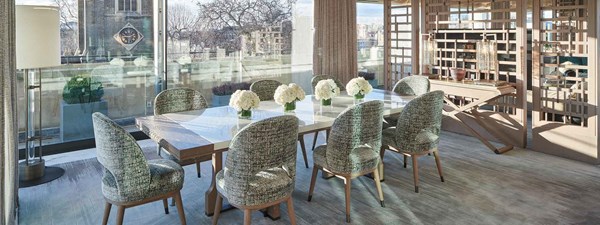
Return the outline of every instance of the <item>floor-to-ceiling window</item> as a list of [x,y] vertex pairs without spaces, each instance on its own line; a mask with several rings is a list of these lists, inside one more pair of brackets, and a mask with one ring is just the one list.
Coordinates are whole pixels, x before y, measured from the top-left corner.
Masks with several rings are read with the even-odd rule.
[[[102,112],[131,131],[137,131],[134,122],[135,117],[153,114],[152,103],[157,93],[164,89],[162,83],[163,75],[155,72],[154,59],[159,58],[155,53],[154,26],[154,2],[150,0],[110,0],[100,1],[78,0],[17,0],[17,4],[58,5],[60,13],[61,55],[61,66],[42,70],[42,113],[44,146],[93,139],[91,112]],[[249,83],[261,79],[274,79],[286,83],[294,82],[302,85],[307,92],[311,93],[313,30],[313,0],[169,0],[166,15],[167,26],[166,61],[166,88],[187,87],[201,91],[209,102],[213,102],[213,93],[226,94],[227,85],[243,82]],[[19,71],[19,119],[21,141],[20,148],[25,146],[25,97],[23,72]],[[248,85],[232,85],[237,88]]]
[[378,87],[384,83],[384,43],[385,39],[384,26],[384,7],[382,3],[369,3],[369,1],[361,1],[359,0],[357,4],[357,52],[358,50],[357,58],[358,62],[359,76],[362,76],[369,80],[373,87]]

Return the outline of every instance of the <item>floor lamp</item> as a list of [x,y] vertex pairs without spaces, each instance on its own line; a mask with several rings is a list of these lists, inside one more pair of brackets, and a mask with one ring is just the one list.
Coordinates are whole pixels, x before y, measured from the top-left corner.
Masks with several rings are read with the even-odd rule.
[[[19,163],[19,175],[21,187],[33,186],[39,184],[48,182],[62,176],[64,172],[63,168],[53,167],[46,167],[44,159],[42,157],[42,142],[41,77],[41,69],[58,66],[61,64],[60,51],[60,32],[59,11],[58,7],[50,6],[26,5],[16,5],[16,59],[17,69],[23,71],[26,95],[26,154],[25,160]],[[35,124],[36,110],[39,114],[37,118],[38,125],[37,130]]]

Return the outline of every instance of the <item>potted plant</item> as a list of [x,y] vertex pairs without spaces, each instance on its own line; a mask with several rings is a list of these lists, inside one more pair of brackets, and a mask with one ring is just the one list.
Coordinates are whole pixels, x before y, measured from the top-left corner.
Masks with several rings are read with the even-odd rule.
[[96,112],[100,112],[104,114],[108,114],[108,103],[102,99],[104,94],[104,90],[101,82],[97,81],[93,81],[89,75],[79,75],[71,78],[65,85],[63,91],[63,100],[61,101],[60,114],[61,120],[60,131],[61,141],[68,141],[84,139],[93,137],[93,132],[92,113]]
[[236,91],[239,90],[249,90],[251,84],[247,82],[233,83],[228,82],[218,86],[213,87],[212,90],[213,95],[212,98],[212,106],[215,107],[228,105],[232,94]]
[[358,73],[358,77],[362,77],[370,83],[372,87],[378,87],[378,81],[379,80],[375,79],[375,73],[368,72],[362,71]]

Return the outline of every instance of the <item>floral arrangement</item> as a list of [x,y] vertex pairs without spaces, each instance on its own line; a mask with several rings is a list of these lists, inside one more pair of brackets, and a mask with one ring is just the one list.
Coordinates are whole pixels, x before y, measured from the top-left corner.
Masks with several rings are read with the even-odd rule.
[[241,118],[247,118],[251,117],[251,109],[258,107],[260,100],[257,94],[251,91],[247,90],[238,90],[234,93],[233,93],[230,99],[229,105],[236,110]]
[[275,102],[280,105],[284,105],[285,111],[290,111],[295,110],[295,102],[305,99],[305,93],[303,89],[298,85],[294,83],[287,85],[280,85],[276,90],[274,96]]
[[249,90],[251,83],[246,82],[236,83],[232,83],[228,82],[218,86],[213,87],[212,90],[212,94],[220,96],[231,95],[237,90]]
[[79,76],[72,77],[65,85],[63,89],[63,99],[66,103],[71,104],[77,104],[95,102],[101,101],[101,99],[104,94],[102,83],[93,81],[88,75],[77,75]]
[[351,80],[349,82],[346,86],[346,90],[349,95],[353,96],[357,99],[363,99],[366,94],[370,93],[373,89],[369,82],[362,77],[356,77],[358,78],[354,78]]
[[331,105],[331,99],[334,97],[338,96],[340,92],[340,88],[337,85],[333,79],[326,79],[328,80],[323,80],[319,81],[315,87],[315,98],[322,101],[322,105]]

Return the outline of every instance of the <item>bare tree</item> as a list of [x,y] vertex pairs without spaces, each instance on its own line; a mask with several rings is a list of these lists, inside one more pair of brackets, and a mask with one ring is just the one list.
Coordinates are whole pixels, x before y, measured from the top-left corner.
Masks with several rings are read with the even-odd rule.
[[279,26],[286,21],[290,20],[292,13],[292,7],[296,0],[211,0],[207,2],[198,2],[197,4],[200,8],[199,16],[205,25],[203,37],[205,43],[214,44],[219,47],[224,47],[230,50],[239,50],[240,44],[240,36],[244,36],[248,37],[254,32],[272,26]]
[[72,55],[77,54],[78,46],[79,46],[78,41],[78,17],[77,0],[54,0],[54,2],[59,8],[61,33],[61,47],[63,55]]
[[179,39],[183,34],[187,32],[191,32],[195,29],[199,19],[197,12],[189,7],[188,5],[182,4],[172,4],[174,5],[169,5],[168,12],[167,24],[168,28],[168,37],[173,40]]

